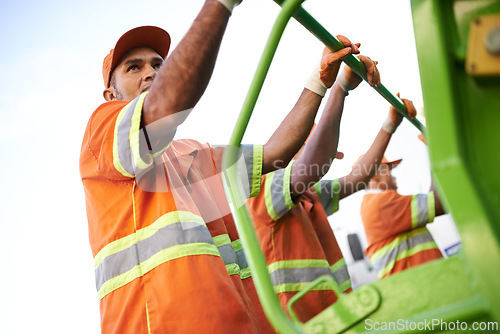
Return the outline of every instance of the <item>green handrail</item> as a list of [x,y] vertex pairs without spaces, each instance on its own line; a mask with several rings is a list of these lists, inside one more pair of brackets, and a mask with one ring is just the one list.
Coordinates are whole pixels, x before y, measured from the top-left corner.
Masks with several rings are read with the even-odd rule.
[[[317,21],[304,9],[301,7],[296,10],[293,17],[316,37],[327,47],[332,51],[337,51],[345,47],[343,45],[338,39],[332,35]],[[396,108],[396,110],[426,136],[426,127],[417,119],[411,119],[407,114],[406,108],[401,99],[394,95],[382,84],[378,87],[373,88],[392,105]],[[362,62],[352,55],[350,55],[343,60],[353,71],[359,75],[366,81],[366,70]],[[282,6],[285,0],[274,0],[278,4]]]
[[243,247],[247,255],[247,260],[251,269],[257,292],[264,310],[268,318],[279,333],[305,333],[292,323],[283,310],[276,295],[268,273],[266,261],[260,249],[258,240],[254,230],[252,222],[245,204],[246,200],[238,186],[239,182],[237,170],[235,166],[238,156],[239,149],[243,136],[248,124],[279,42],[288,22],[295,11],[304,0],[288,0],[283,5],[280,13],[273,27],[241,111],[227,149],[224,154],[223,165],[229,186],[225,188],[226,194],[232,201],[237,224]]

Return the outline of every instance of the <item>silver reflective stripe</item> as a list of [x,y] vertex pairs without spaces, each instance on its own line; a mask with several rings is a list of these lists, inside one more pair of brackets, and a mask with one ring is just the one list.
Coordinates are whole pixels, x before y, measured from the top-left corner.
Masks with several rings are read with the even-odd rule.
[[333,192],[332,181],[324,180],[319,181],[320,192],[318,195],[320,199],[322,205],[327,215],[331,214],[333,210],[333,202],[332,200],[333,196]]
[[177,222],[161,228],[150,237],[140,241],[126,249],[106,257],[95,271],[97,291],[99,291],[102,285],[107,281],[130,270],[135,266],[143,262],[164,249],[178,245],[194,243],[205,243],[214,244],[213,240],[207,227],[198,223]]
[[228,244],[225,244],[217,247],[225,265],[232,264],[237,264],[238,261],[237,256],[233,249],[232,245]]
[[311,282],[318,277],[322,275],[328,274],[334,276],[329,267],[304,267],[302,268],[293,268],[279,269],[274,271],[270,273],[272,284],[275,286],[282,284],[299,283],[306,283]]
[[429,223],[429,216],[428,199],[426,194],[418,194],[417,197],[417,211],[418,223],[417,221],[418,226],[423,226]]
[[137,103],[141,95],[139,95],[129,104],[124,116],[121,121],[118,125],[117,136],[118,154],[119,160],[124,169],[131,175],[135,175],[135,171],[130,144],[130,134],[132,123],[132,117]]
[[[252,185],[253,177],[253,173],[254,157],[253,152],[254,148],[253,145],[241,145],[241,152],[243,155],[245,163],[248,182],[249,185]],[[249,198],[250,194],[248,194]],[[251,188],[251,186],[248,187]]]
[[273,173],[274,175],[270,189],[271,193],[272,202],[274,210],[277,216],[280,217],[284,216],[289,210],[285,202],[284,195],[284,186],[283,181],[284,177],[285,169],[281,169]]
[[339,193],[339,183],[338,178],[334,180],[322,180],[316,183],[313,188],[317,194],[324,209],[327,215],[330,215],[337,211],[338,211]]
[[239,249],[241,250],[236,251],[237,263],[239,266],[241,270],[248,268],[248,264],[246,258],[245,253],[243,249]]
[[384,255],[375,261],[374,261],[373,265],[374,269],[378,272],[386,267],[390,263],[392,263],[396,261],[398,254],[402,253],[415,247],[416,246],[429,242],[435,242],[431,234],[427,231],[402,241],[395,247],[389,251]]
[[343,283],[351,279],[348,271],[347,266],[343,266],[335,271],[334,273],[333,271],[333,276],[338,285],[341,286],[342,284]]

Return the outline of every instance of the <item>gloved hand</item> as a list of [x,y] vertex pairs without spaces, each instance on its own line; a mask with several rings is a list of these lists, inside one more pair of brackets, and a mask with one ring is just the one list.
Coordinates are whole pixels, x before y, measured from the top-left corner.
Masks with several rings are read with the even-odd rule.
[[423,134],[421,132],[418,136],[418,139],[424,143],[425,144],[426,144],[426,140]]
[[333,84],[339,71],[340,65],[343,59],[350,54],[358,54],[360,43],[353,44],[349,39],[341,35],[337,35],[338,40],[346,47],[338,51],[332,52],[327,48],[324,49],[321,61],[315,68],[305,85],[305,87],[321,96],[325,95],[327,89],[331,87]]
[[[346,66],[342,72],[336,80],[347,96],[349,91],[354,89],[362,82],[362,78],[352,71],[350,67]],[[377,67],[378,61],[373,61],[368,57],[360,55],[359,54],[358,58],[365,66],[367,72],[367,76],[368,82],[372,87],[380,85],[380,74]]]
[[232,11],[237,5],[241,3],[242,0],[217,0],[221,3],[232,13]]
[[[403,118],[396,110],[391,104],[388,118],[384,122],[382,127],[386,132],[390,133],[394,133],[397,128],[401,122]],[[412,101],[403,98],[402,100],[406,107],[408,116],[413,119],[416,117],[417,112],[414,106]],[[397,93],[397,96],[400,97],[400,93]]]

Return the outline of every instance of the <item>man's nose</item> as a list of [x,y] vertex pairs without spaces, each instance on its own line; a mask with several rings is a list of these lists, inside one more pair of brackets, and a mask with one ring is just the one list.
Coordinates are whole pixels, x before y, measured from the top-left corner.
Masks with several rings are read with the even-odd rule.
[[150,81],[154,79],[156,77],[157,73],[155,69],[151,66],[149,64],[149,67],[147,69],[146,76],[145,74],[144,80],[146,81]]

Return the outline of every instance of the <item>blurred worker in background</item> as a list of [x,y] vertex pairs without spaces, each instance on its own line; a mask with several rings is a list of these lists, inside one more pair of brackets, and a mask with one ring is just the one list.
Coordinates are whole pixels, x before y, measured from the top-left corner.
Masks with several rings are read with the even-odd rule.
[[[383,154],[393,133],[401,122],[401,117],[396,113],[386,120],[368,151],[356,162],[350,174],[335,180],[320,180],[329,169],[332,162],[338,153],[337,148],[339,129],[345,99],[349,91],[357,87],[363,79],[346,66],[334,84],[321,118],[304,147],[287,167],[264,175],[260,195],[249,199],[247,203],[258,235],[262,251],[265,255],[274,288],[284,309],[292,297],[321,275],[331,275],[338,285],[340,292],[351,292],[351,284],[349,274],[342,253],[328,221],[328,216],[337,211],[339,206],[339,200],[365,188],[381,162]],[[294,304],[293,309],[300,320],[304,322],[312,318],[338,299],[331,285],[324,282],[305,295]],[[367,57],[359,56],[367,70],[367,78],[370,85],[380,85],[380,75],[374,61]],[[408,104],[408,114],[415,118],[416,111]]]
[[[398,194],[396,178],[392,175],[392,170],[403,160],[389,161],[385,158],[374,176],[370,181],[361,205],[361,215],[368,243],[366,253],[378,274],[379,278],[383,278],[406,269],[417,266],[443,257],[426,225],[434,220],[435,216],[443,215],[444,211],[433,183],[429,192],[425,194],[408,195],[406,196]],[[407,107],[413,105],[410,101],[404,100]],[[391,107],[391,116],[396,114],[395,108]]]
[[[89,119],[81,148],[80,171],[85,192],[90,244],[95,260],[95,274],[101,313],[101,328],[103,333],[258,333],[273,332],[260,304],[223,188],[221,177],[221,159],[224,149],[190,140],[173,140],[176,130],[202,96],[210,80],[226,25],[237,0],[206,0],[199,14],[184,37],[168,57],[171,36],[161,28],[148,26],[132,29],[121,37],[103,62],[104,97],[107,102],[98,107]],[[320,76],[328,78],[331,64],[352,53],[358,53],[357,47],[346,40],[346,47],[333,57],[327,52],[323,68],[315,71],[292,110],[265,145],[245,145],[241,150],[248,173],[243,181],[248,184],[248,193],[253,196],[260,192],[261,175],[287,165],[303,143],[309,133],[326,88]]]

